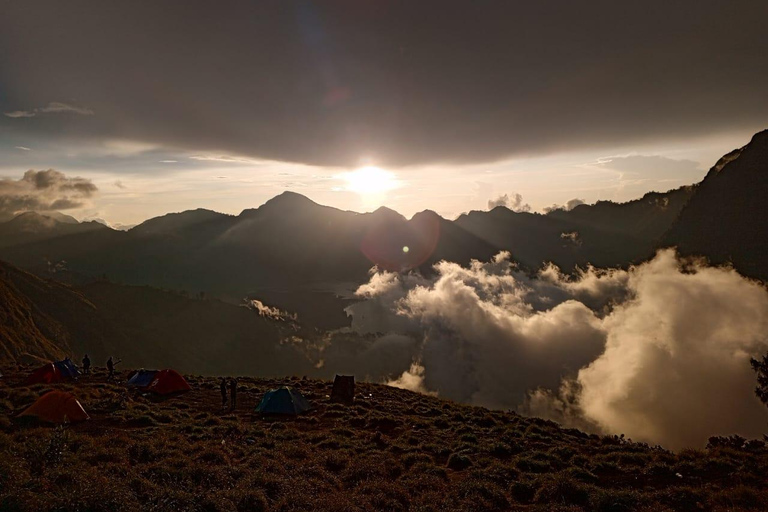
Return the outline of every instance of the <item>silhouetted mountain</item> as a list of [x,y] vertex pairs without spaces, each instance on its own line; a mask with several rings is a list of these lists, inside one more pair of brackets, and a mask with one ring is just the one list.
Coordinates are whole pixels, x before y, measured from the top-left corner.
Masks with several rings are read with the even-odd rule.
[[428,210],[408,219],[388,208],[362,214],[320,205],[299,194],[286,192],[235,217],[201,209],[153,218],[125,233],[94,223],[66,224],[38,214],[24,214],[0,226],[0,257],[41,274],[55,270],[57,278],[79,283],[101,277],[130,285],[147,285],[213,295],[238,303],[246,295],[299,314],[300,321],[325,329],[343,325],[348,321],[341,311],[347,301],[336,296],[342,288],[348,292],[366,280],[372,265],[394,272],[416,268],[429,273],[432,264],[443,259],[465,264],[474,259],[487,260],[501,250],[509,250],[515,260],[532,270],[552,261],[568,273],[578,266],[623,267],[648,259],[659,246],[679,244],[684,253],[708,256],[715,262],[731,261],[746,274],[768,278],[761,255],[765,248],[764,225],[767,221],[761,197],[766,188],[766,135],[763,131],[748,146],[721,159],[702,183],[661,193],[652,192],[635,201],[619,204],[607,201],[547,213],[516,213],[502,206],[489,211],[472,211],[451,222]]
[[34,212],[28,212],[19,215],[8,221],[0,224],[0,247],[4,247],[29,243],[42,240],[55,238],[73,234],[90,232],[109,228],[98,222],[88,222],[80,223],[72,217],[55,212],[42,214]]
[[726,155],[710,170],[703,181],[695,187],[694,194],[664,238],[664,245],[676,245],[683,255],[704,255],[714,264],[732,263],[742,274],[764,280],[768,279],[768,204],[765,199],[768,188],[768,129],[756,134],[749,144]]
[[230,218],[232,216],[204,209],[199,209],[176,213],[171,213],[163,216],[150,219],[134,227],[130,230],[133,234],[140,235],[172,235],[177,232],[189,229],[199,229],[205,225]]

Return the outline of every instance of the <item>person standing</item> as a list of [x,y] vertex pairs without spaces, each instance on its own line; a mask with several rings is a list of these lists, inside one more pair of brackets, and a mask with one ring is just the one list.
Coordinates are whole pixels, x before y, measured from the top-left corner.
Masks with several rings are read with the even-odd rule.
[[114,380],[115,375],[114,372],[115,366],[121,362],[120,358],[117,362],[113,362],[112,356],[110,356],[107,362],[108,375],[107,379],[110,380]]
[[86,353],[84,357],[82,360],[83,370],[83,374],[86,375],[90,374],[90,370],[91,362],[87,354]]
[[230,388],[231,398],[230,407],[232,411],[236,408],[237,386],[237,379],[233,378],[230,382]]
[[227,383],[225,378],[221,376],[220,383],[220,389],[222,400],[222,409],[226,408],[227,402],[227,398],[228,394],[227,389]]

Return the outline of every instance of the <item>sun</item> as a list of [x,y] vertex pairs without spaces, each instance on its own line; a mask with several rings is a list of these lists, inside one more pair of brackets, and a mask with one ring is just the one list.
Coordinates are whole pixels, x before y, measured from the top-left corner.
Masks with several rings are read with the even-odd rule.
[[382,194],[399,187],[400,183],[394,173],[374,166],[362,167],[350,172],[344,173],[341,176],[345,183],[344,189],[355,192],[363,196],[373,196]]

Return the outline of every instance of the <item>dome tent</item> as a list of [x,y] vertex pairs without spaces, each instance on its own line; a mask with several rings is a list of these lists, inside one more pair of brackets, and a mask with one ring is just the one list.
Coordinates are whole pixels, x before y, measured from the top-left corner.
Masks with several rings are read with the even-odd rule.
[[285,386],[267,391],[255,411],[264,414],[277,414],[298,415],[311,409],[310,404],[299,391],[291,387]]
[[55,423],[76,422],[90,419],[78,400],[70,393],[56,390],[52,390],[42,396],[33,404],[21,413],[18,417],[33,417],[46,422]]
[[62,382],[67,378],[75,378],[80,374],[77,368],[68,358],[63,360],[45,364],[30,374],[26,381],[26,385],[39,384],[46,384]]
[[149,386],[153,381],[157,373],[157,370],[146,370],[142,369],[133,373],[130,377],[126,383],[127,386],[132,386],[141,388],[145,388]]
[[153,379],[145,389],[152,392],[162,395],[166,395],[171,393],[187,391],[191,390],[191,388],[183,376],[174,370],[170,369],[165,369],[156,372]]

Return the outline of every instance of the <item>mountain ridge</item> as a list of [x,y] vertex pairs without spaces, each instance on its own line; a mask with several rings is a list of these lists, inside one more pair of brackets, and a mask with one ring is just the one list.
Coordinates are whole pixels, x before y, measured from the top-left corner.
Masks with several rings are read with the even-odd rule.
[[[551,262],[567,273],[589,266],[625,268],[649,259],[659,247],[678,246],[684,254],[709,256],[714,263],[732,263],[751,278],[768,279],[768,263],[746,254],[732,255],[725,249],[738,246],[762,248],[762,221],[754,222],[754,215],[766,217],[760,194],[768,189],[768,183],[750,178],[768,175],[748,169],[763,169],[768,158],[768,131],[757,133],[747,145],[720,158],[701,183],[664,192],[650,192],[638,199],[622,203],[604,201],[546,213],[515,212],[502,206],[489,211],[471,211],[451,221],[427,209],[408,219],[386,206],[365,214],[323,206],[298,193],[286,191],[256,208],[244,210],[237,216],[199,209],[153,218],[125,233],[100,226],[54,224],[54,229],[32,235],[12,232],[12,223],[0,224],[0,258],[42,275],[59,268],[58,279],[89,279],[105,276],[114,281],[132,285],[148,285],[197,293],[201,291],[231,300],[254,295],[283,309],[324,322],[315,312],[318,304],[304,305],[302,297],[327,283],[365,283],[371,266],[385,270],[430,272],[433,264],[443,259],[466,265],[473,259],[488,260],[500,251],[509,251],[522,268],[534,271]],[[720,217],[711,215],[720,187],[735,190],[718,209],[741,212]],[[325,328],[345,326],[339,319],[322,324]],[[706,239],[706,231],[721,232],[719,240]],[[334,301],[336,285],[329,286],[326,299]],[[727,221],[727,227],[711,229]]]

